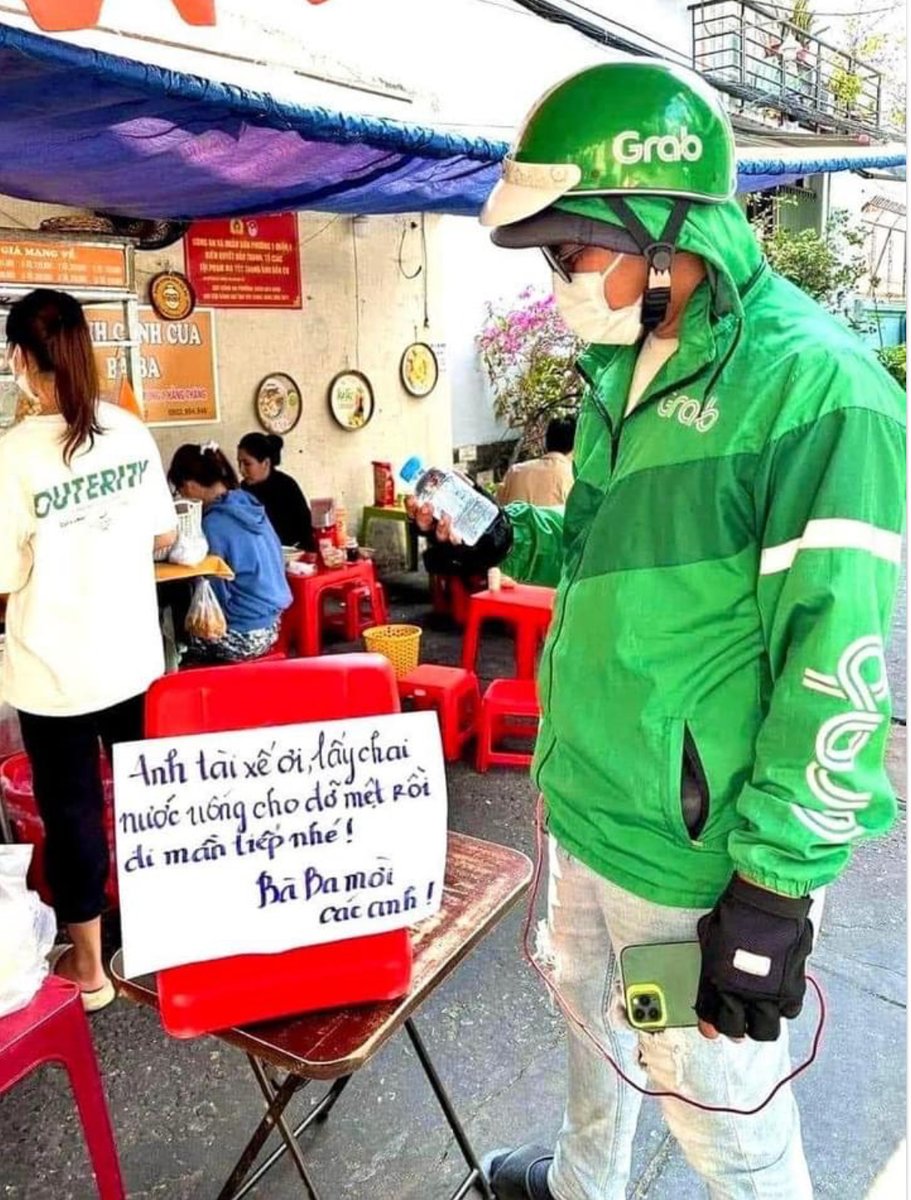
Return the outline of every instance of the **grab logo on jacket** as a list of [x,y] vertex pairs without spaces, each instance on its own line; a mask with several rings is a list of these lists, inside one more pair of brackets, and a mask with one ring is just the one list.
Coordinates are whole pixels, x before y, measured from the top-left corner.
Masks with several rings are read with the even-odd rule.
[[681,394],[665,397],[657,403],[657,411],[660,418],[675,419],[682,425],[694,428],[700,433],[707,433],[717,422],[720,416],[714,398],[703,401]]
[[[856,767],[858,758],[886,718],[878,705],[889,696],[882,637],[868,636],[857,640],[847,647],[840,659],[834,676],[808,669],[804,672],[803,683],[808,689],[843,700],[849,705],[848,709],[824,721],[816,735],[814,760],[806,768],[806,780],[812,794],[824,806],[821,811],[792,804],[792,813],[817,836],[829,843],[845,843],[860,837],[864,832],[857,822],[855,814],[866,807],[872,798],[871,792],[859,792],[836,783],[832,774],[849,775]],[[868,662],[876,664],[876,678],[870,683],[861,672]]]
[[615,136],[612,143],[612,154],[617,161],[625,165],[632,165],[640,163],[650,163],[655,159],[665,163],[677,163],[681,161],[696,162],[703,156],[703,142],[697,135],[689,133],[686,127],[681,127],[678,134],[653,135],[643,138],[640,132],[633,130],[622,131]]

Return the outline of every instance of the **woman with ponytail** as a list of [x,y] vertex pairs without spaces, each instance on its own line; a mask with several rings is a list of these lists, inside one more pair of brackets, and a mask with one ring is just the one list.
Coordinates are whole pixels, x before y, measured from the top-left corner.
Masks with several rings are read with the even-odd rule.
[[243,488],[261,502],[283,546],[312,550],[316,549],[310,508],[300,487],[294,478],[279,469],[284,441],[279,435],[250,432],[239,441],[237,455]]
[[18,711],[23,740],[31,765],[35,798],[45,827],[45,868],[59,922],[67,927],[71,943],[54,949],[53,969],[80,985],[85,1010],[94,1011],[113,1001],[114,990],[102,967],[100,918],[109,868],[99,747],[143,737],[143,693],[164,668],[152,552],[171,544],[176,536],[174,508],[156,445],[142,422],[124,409],[98,400],[99,383],[89,331],[80,304],[67,293],[40,288],[11,305],[6,324],[8,364],[22,395],[18,422],[0,441],[0,594],[8,594],[2,683],[4,696]]

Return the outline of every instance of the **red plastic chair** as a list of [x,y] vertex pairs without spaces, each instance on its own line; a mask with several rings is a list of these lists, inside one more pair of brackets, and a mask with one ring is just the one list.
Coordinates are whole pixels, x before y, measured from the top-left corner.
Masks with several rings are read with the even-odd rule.
[[[409,931],[403,929],[275,954],[248,954],[158,971],[158,989],[163,1026],[174,1036],[189,1037],[215,1030],[316,1009],[393,999],[407,993],[411,983],[412,952]],[[148,738],[385,714],[401,711],[392,663],[380,655],[361,654],[236,664],[230,672],[217,667],[167,675],[155,681],[146,694],[145,731]]]
[[536,738],[541,713],[534,680],[510,679],[498,679],[491,683],[482,697],[477,743],[476,769],[483,774],[492,765],[529,767],[533,756],[531,752],[508,751],[494,748],[497,741],[506,738]]
[[102,1200],[124,1200],[126,1194],[121,1175],[115,1140],[89,1029],[77,984],[52,975],[46,980],[37,994],[25,1008],[0,1018],[0,1096],[42,1065],[52,1063],[61,1064],[68,1073],[99,1195]]

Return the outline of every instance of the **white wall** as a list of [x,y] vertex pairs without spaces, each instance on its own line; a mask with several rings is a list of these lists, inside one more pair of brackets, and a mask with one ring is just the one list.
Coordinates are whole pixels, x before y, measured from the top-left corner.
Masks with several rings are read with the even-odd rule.
[[[879,195],[902,205],[907,205],[907,191],[905,182],[877,179],[866,179],[852,172],[840,172],[830,176],[829,197],[829,209],[847,209],[856,219],[860,218],[864,204]],[[879,273],[880,283],[876,293],[881,297],[901,296],[902,274],[902,261],[907,245],[904,233],[891,235],[891,253],[887,250],[880,256],[884,249],[884,232],[878,229],[872,236],[872,250],[875,261],[880,261]],[[877,219],[884,225],[890,225],[894,219],[892,214],[880,212]],[[868,289],[866,279],[860,281],[860,290],[865,293]],[[899,229],[906,229],[906,216],[899,221]]]
[[546,289],[550,287],[550,275],[540,253],[534,250],[512,251],[497,248],[490,241],[489,232],[473,218],[443,217],[440,228],[441,266],[444,277],[442,317],[445,329],[452,401],[453,446],[484,444],[509,436],[509,431],[495,420],[486,381],[474,341],[485,319],[485,301],[512,300],[529,284]]

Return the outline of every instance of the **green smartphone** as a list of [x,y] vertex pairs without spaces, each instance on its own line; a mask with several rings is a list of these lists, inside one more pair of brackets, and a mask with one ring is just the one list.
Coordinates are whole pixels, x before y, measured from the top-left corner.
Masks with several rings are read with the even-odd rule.
[[701,964],[701,948],[699,942],[661,943],[627,946],[620,953],[620,968],[626,1012],[631,1025],[637,1029],[648,1031],[695,1026],[697,1022],[695,1008]]

